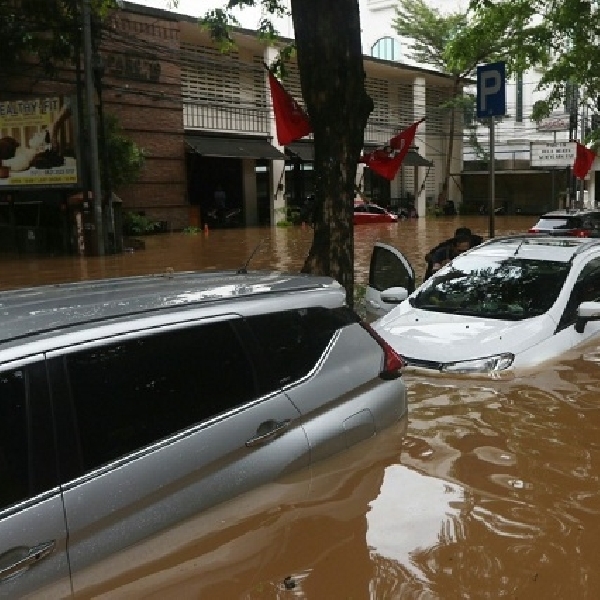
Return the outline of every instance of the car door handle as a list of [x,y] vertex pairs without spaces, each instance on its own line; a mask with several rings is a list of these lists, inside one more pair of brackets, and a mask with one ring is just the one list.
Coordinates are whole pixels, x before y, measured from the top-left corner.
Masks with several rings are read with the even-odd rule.
[[[16,547],[0,555],[0,582],[11,578],[18,575],[54,552],[56,544],[55,540],[51,540],[30,548],[24,547]],[[10,561],[13,556],[15,561]]]
[[246,442],[246,447],[254,447],[265,443],[277,437],[287,429],[290,426],[291,420],[287,418],[286,420],[279,422],[271,420],[261,423],[257,430],[257,435]]

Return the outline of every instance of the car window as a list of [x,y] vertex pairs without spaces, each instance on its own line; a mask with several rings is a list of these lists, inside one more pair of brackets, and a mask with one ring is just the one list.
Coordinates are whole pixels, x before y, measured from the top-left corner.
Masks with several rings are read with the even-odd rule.
[[247,402],[256,397],[256,384],[252,366],[229,322],[219,322],[117,342],[69,355],[66,360],[79,431],[84,468],[89,470]]
[[0,510],[27,498],[29,494],[29,457],[27,415],[26,382],[25,371],[21,369],[0,372]]
[[542,217],[534,227],[537,229],[563,229],[567,230],[572,229],[581,228],[583,224],[581,218],[575,217],[568,217]]
[[570,264],[563,262],[514,258],[496,261],[486,258],[465,256],[454,261],[451,269],[429,279],[423,286],[416,297],[409,300],[413,306],[426,310],[490,318],[512,320],[521,320],[545,313],[555,302],[570,269]]
[[55,487],[58,480],[54,432],[45,361],[35,360],[20,368],[0,371],[0,510],[18,502],[50,490]]
[[257,316],[248,317],[247,322],[255,336],[265,356],[269,372],[270,388],[274,389],[300,379],[308,374],[318,362],[338,329],[352,322],[356,322],[358,318],[350,309],[342,308],[334,311],[322,308],[312,308],[287,311]]
[[582,302],[591,301],[600,301],[600,258],[593,259],[583,268],[578,277],[560,320],[557,330],[557,332],[575,323],[578,307]]
[[392,287],[404,287],[410,294],[414,289],[414,280],[413,273],[407,269],[394,253],[383,247],[379,246],[374,246],[371,260],[369,286],[380,292],[384,291]]
[[368,212],[375,214],[386,214],[386,210],[376,205],[369,205],[368,210]]
[[359,204],[361,205],[354,205],[354,212],[357,212],[362,213],[367,212],[367,207],[363,204]]

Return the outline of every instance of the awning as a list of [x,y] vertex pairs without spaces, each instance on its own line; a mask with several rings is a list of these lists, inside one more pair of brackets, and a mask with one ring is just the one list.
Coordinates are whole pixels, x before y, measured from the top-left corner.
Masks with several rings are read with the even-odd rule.
[[302,160],[307,162],[314,161],[314,147],[312,142],[294,142],[285,147],[286,154],[290,155],[293,158],[298,158]]
[[[429,161],[425,158],[419,154],[416,146],[411,146],[409,150],[402,163],[402,166],[415,167],[428,167],[433,165],[433,162]],[[376,145],[372,144],[365,144],[365,153],[371,152],[378,148],[382,148],[383,144]]]
[[270,159],[274,160],[279,159],[285,159],[285,155],[271,145],[267,139],[263,138],[237,137],[226,137],[191,135],[185,135],[185,141],[188,147],[194,152],[202,156],[238,158]]

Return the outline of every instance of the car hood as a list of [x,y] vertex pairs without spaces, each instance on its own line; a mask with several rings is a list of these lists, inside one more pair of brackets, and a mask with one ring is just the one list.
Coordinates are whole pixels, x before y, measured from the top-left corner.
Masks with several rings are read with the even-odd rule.
[[372,324],[375,329],[399,354],[421,361],[429,361],[444,363],[480,358],[506,352],[517,355],[552,335],[556,325],[551,317],[547,314],[520,321],[508,321],[435,312],[412,308],[406,301],[400,306]]

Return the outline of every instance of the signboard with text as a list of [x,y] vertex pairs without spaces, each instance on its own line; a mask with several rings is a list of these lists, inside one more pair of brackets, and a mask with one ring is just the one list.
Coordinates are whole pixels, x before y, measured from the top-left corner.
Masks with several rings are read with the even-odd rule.
[[531,167],[569,167],[573,165],[575,159],[576,147],[574,142],[552,142],[547,143],[531,143],[531,157],[530,161]]
[[537,124],[537,129],[540,131],[556,132],[561,131],[568,131],[570,127],[570,114],[557,114],[541,119]]
[[0,192],[26,188],[55,187],[72,187],[77,185],[79,180],[76,148],[75,101],[68,97],[43,97],[23,100],[0,101]]

